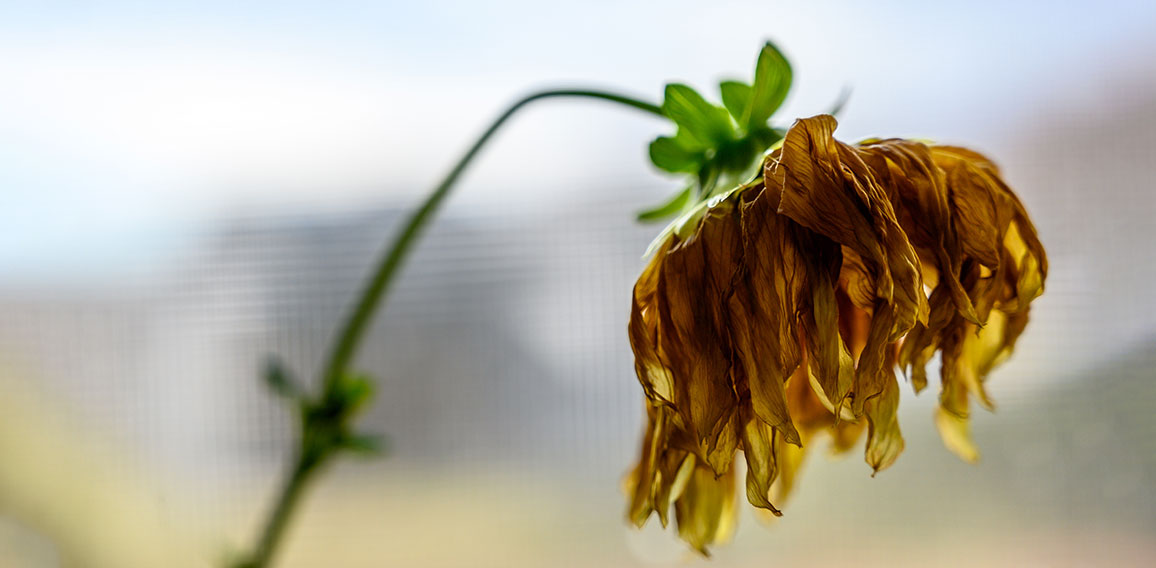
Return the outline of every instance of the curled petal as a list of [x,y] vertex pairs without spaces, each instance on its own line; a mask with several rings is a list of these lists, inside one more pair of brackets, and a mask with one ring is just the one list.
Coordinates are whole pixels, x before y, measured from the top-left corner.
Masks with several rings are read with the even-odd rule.
[[[875,174],[863,159],[860,151],[834,139],[835,120],[827,115],[797,120],[785,137],[782,151],[777,160],[768,160],[764,172],[767,186],[780,189],[779,212],[806,227],[838,243],[855,254],[844,256],[861,261],[862,265],[852,270],[850,296],[860,307],[873,311],[870,329],[857,369],[854,390],[853,413],[861,416],[865,402],[881,393],[886,345],[905,335],[918,322],[927,322],[928,309],[919,262],[914,249],[896,218],[888,191],[877,182]],[[866,282],[870,282],[873,293],[867,292]]]
[[1000,263],[1002,236],[1011,220],[1007,200],[994,180],[967,155],[949,147],[933,148],[933,155],[937,165],[944,170],[950,190],[949,196],[956,228],[958,229],[963,252],[994,271]]
[[895,306],[895,322],[888,334],[889,342],[901,336],[917,321],[925,321],[927,308],[917,256],[897,220],[886,191],[876,181],[872,172],[855,149],[833,138],[836,122],[829,114],[796,121],[785,137],[781,154],[777,160],[768,160],[764,172],[766,184],[780,191],[779,211],[796,222],[856,252],[865,262],[874,279],[876,297]]
[[918,142],[896,139],[889,139],[860,146],[861,154],[881,185],[887,189],[898,219],[923,263],[933,265],[935,277],[944,283],[956,308],[967,320],[978,323],[971,301],[959,280],[963,256],[962,245],[955,231],[945,173],[934,162],[931,148]]
[[742,437],[742,445],[747,465],[746,492],[748,500],[753,506],[768,510],[776,516],[781,516],[781,512],[771,503],[771,487],[778,473],[776,462],[776,448],[780,444],[779,437],[773,428],[752,415],[746,419]]

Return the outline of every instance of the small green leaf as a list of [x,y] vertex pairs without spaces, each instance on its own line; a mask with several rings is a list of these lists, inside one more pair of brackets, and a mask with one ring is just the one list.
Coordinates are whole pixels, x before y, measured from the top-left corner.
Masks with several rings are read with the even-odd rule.
[[688,86],[680,84],[667,84],[662,109],[665,115],[672,119],[680,128],[679,137],[686,136],[686,148],[693,151],[706,150],[734,137],[734,128],[726,110],[709,103],[693,89]]
[[751,98],[752,87],[745,83],[738,81],[725,81],[720,84],[721,97],[725,107],[737,123],[741,124],[749,106]]
[[378,456],[385,452],[387,444],[384,436],[372,434],[349,434],[342,437],[340,441],[340,447],[351,452],[367,456]]
[[696,172],[703,157],[702,151],[695,152],[686,148],[678,137],[659,137],[649,145],[649,155],[652,162],[655,166],[663,170],[674,173],[687,172]]
[[764,126],[772,114],[781,106],[791,86],[792,78],[792,69],[786,58],[769,40],[761,51],[756,65],[755,78],[752,89],[751,102],[743,124],[749,129]]
[[344,377],[340,384],[340,396],[347,413],[351,415],[371,399],[374,393],[374,389],[372,381],[368,375],[362,374],[351,374]]
[[278,357],[274,356],[269,356],[265,364],[265,368],[263,372],[263,378],[266,385],[271,391],[278,395],[288,399],[296,399],[301,397],[302,393],[300,388],[294,383],[285,367]]
[[659,221],[677,214],[681,212],[691,197],[691,187],[687,187],[667,202],[651,209],[638,213],[637,220],[644,222],[650,222]]

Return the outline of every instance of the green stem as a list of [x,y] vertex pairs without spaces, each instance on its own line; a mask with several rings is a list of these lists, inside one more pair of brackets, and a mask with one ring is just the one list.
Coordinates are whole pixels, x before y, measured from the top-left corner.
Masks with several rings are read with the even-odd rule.
[[[377,308],[385,297],[403,261],[458,179],[482,148],[505,122],[520,109],[532,102],[542,99],[564,97],[599,99],[624,105],[659,116],[665,117],[660,106],[600,90],[544,90],[525,97],[514,103],[491,124],[455,165],[415,212],[410,215],[380,260],[354,308],[340,329],[340,334],[324,369],[322,393],[317,401],[304,401],[309,404],[322,405],[341,399],[341,382],[355,356],[359,345]],[[281,491],[264,527],[256,550],[242,566],[246,568],[265,568],[271,561],[290,518],[312,476],[334,452],[326,450],[317,455],[307,450],[303,442],[295,463],[289,470]],[[309,425],[307,421],[303,425],[302,440],[306,440]]]
[[604,92],[585,90],[549,90],[530,95],[516,102],[495,120],[426,199],[419,209],[411,215],[379,263],[360,300],[343,327],[339,340],[331,354],[325,373],[325,390],[330,390],[344,372],[355,355],[361,338],[372,318],[377,306],[387,293],[395,274],[425,225],[447,196],[457,180],[480,150],[504,123],[519,110],[530,103],[541,99],[559,97],[580,97],[600,99],[622,104],[660,116],[664,116],[659,106],[627,97]]
[[269,565],[273,558],[273,554],[279,543],[292,513],[301,497],[307,484],[316,468],[309,467],[299,459],[287,476],[275,506],[267,520],[256,549],[251,558],[240,568],[261,568]]

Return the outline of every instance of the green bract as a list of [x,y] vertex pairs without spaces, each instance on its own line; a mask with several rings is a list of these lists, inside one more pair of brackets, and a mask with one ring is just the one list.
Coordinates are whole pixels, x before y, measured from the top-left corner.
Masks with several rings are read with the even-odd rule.
[[753,84],[730,80],[720,82],[720,92],[723,106],[712,104],[691,87],[681,84],[667,84],[661,111],[676,124],[675,135],[659,137],[650,144],[649,153],[652,163],[660,169],[671,173],[688,174],[687,186],[663,204],[639,213],[640,221],[660,221],[686,213],[716,194],[747,181],[754,176],[765,152],[782,139],[783,132],[770,126],[767,121],[782,104],[790,88],[792,77],[791,65],[773,43],[767,42],[759,54]]

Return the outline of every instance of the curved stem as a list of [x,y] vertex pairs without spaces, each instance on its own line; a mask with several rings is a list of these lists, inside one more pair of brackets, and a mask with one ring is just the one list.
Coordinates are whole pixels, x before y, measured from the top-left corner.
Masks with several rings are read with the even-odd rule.
[[503,124],[520,109],[532,102],[546,98],[565,97],[581,97],[599,99],[622,104],[660,116],[664,116],[659,106],[616,94],[587,90],[549,90],[532,94],[516,102],[497,118],[457,163],[418,209],[409,218],[379,263],[360,300],[343,327],[338,341],[330,356],[325,372],[325,390],[328,391],[346,369],[355,355],[361,338],[369,324],[377,307],[387,292],[395,274],[421,231],[448,194],[457,180],[480,150]]
[[[620,104],[660,116],[665,116],[659,106],[632,98],[602,91],[561,89],[537,92],[515,102],[490,125],[428,196],[419,208],[410,215],[379,261],[358,301],[340,329],[340,334],[324,369],[322,392],[317,400],[304,402],[321,405],[340,400],[342,381],[377,308],[388,292],[403,261],[456,182],[481,149],[510,117],[529,103],[546,98],[570,97],[598,99]],[[280,494],[264,526],[256,549],[248,560],[239,566],[247,568],[263,568],[269,565],[296,506],[313,475],[334,452],[325,450],[315,461],[311,460],[303,442],[294,463],[287,471]],[[302,441],[306,438],[308,424],[303,424]]]
[[251,559],[240,568],[261,568],[267,566],[273,557],[273,553],[280,541],[281,537],[293,511],[314,471],[299,459],[284,481],[279,497],[267,520]]

